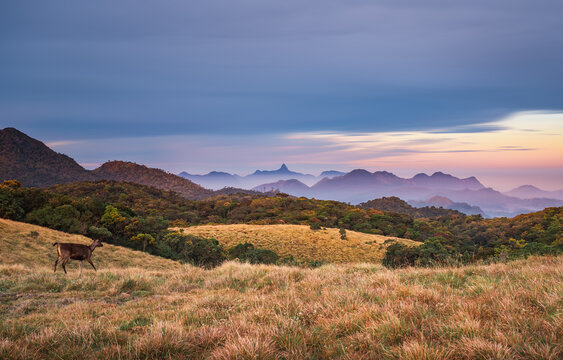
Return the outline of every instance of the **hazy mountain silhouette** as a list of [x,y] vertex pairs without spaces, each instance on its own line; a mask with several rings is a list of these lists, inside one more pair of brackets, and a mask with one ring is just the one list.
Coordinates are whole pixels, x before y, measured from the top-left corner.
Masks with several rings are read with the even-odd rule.
[[208,173],[204,175],[190,174],[184,171],[177,175],[189,180],[206,188],[217,190],[227,187],[241,187],[241,176],[235,175],[225,172],[213,171]]
[[263,184],[253,188],[252,190],[265,192],[266,191],[277,191],[289,194],[296,196],[308,196],[311,189],[305,184],[296,179],[291,179],[289,180],[280,180],[276,182]]
[[418,208],[432,207],[436,207],[446,209],[455,210],[468,215],[480,215],[487,218],[487,214],[479,207],[470,205],[464,202],[454,202],[448,198],[443,196],[436,196],[424,201],[409,201],[409,204]]
[[241,176],[225,172],[213,171],[204,175],[200,175],[190,174],[184,171],[179,174],[179,175],[192,181],[202,186],[213,189],[220,189],[224,187],[238,187],[246,189],[251,189],[257,186],[276,182],[280,180],[285,180],[296,179],[304,183],[312,185],[319,179],[313,175],[290,171],[286,164],[282,164],[278,170],[256,170],[255,172],[245,176]]
[[563,190],[550,191],[546,191],[538,188],[532,185],[524,185],[504,193],[506,195],[516,197],[523,199],[542,198],[552,198],[556,199],[563,200]]
[[321,179],[326,177],[331,178],[333,177],[345,175],[347,173],[343,172],[334,170],[329,170],[327,171],[323,171],[319,176]]

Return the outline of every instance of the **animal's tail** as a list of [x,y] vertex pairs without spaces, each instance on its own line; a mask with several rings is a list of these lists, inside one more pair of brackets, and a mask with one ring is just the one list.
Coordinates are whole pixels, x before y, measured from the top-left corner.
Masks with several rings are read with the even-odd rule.
[[58,243],[58,242],[56,242],[52,244],[54,245],[52,246],[56,246]]

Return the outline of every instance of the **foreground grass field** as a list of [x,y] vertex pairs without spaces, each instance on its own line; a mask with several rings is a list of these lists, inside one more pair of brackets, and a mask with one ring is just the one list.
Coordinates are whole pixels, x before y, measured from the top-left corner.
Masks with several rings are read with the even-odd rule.
[[[534,258],[509,263],[456,268],[387,270],[376,264],[325,265],[315,269],[243,264],[230,262],[211,270],[182,265],[116,247],[103,247],[93,258],[100,271],[85,271],[79,279],[77,270],[53,274],[50,261],[30,260],[21,254],[25,244],[31,246],[26,229],[6,236],[6,232],[19,224],[2,222],[0,245],[0,359],[166,359],[327,359],[560,359],[563,355],[563,257]],[[37,241],[51,242],[50,236],[65,236],[39,227]],[[144,257],[131,269],[124,258],[132,254]],[[102,263],[101,257],[113,252],[120,254],[118,258]],[[11,239],[10,252],[4,243]],[[14,262],[14,258],[22,259],[20,265]]]
[[207,238],[215,238],[228,249],[244,242],[249,242],[257,247],[272,250],[282,257],[292,256],[297,259],[307,261],[322,260],[334,263],[381,262],[388,244],[384,244],[386,240],[394,240],[409,245],[417,245],[421,243],[407,239],[362,233],[348,230],[346,232],[346,241],[340,238],[339,229],[329,228],[321,230],[311,230],[309,226],[301,225],[257,225],[236,224],[232,225],[207,225],[195,226],[182,229],[185,233]]

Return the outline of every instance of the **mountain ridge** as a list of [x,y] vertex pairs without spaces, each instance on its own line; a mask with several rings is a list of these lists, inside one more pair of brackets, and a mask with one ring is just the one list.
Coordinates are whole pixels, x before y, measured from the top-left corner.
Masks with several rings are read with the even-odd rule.
[[175,191],[189,198],[199,198],[211,195],[212,192],[188,180],[162,170],[124,161],[110,161],[93,170],[86,170],[70,157],[56,152],[40,141],[32,138],[15,128],[0,129],[0,181],[7,180],[19,180],[24,186],[33,187],[46,187],[73,182],[103,180],[115,180],[128,181],[144,185],[149,185],[161,189]]
[[9,127],[4,129],[0,130],[0,181],[13,179],[17,179],[27,186],[37,187],[54,185],[61,182],[69,182],[79,180],[93,180],[94,176],[87,170],[81,166],[73,159],[67,155],[58,153],[51,149],[42,142],[29,136],[22,132],[14,128]]

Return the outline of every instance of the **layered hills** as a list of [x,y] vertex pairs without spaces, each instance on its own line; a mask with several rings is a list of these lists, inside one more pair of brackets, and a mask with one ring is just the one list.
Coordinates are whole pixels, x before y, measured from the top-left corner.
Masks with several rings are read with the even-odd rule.
[[392,173],[384,171],[369,172],[363,169],[356,169],[344,175],[331,178],[324,178],[314,185],[310,187],[296,180],[286,180],[263,184],[253,189],[258,191],[263,190],[273,191],[275,190],[293,195],[355,203],[365,202],[375,198],[396,196],[402,199],[408,199],[410,204],[417,207],[434,206],[457,210],[469,215],[478,214],[485,216],[513,216],[539,210],[548,207],[563,205],[563,201],[556,198],[537,197],[533,198],[521,198],[504,194],[491,188],[487,188],[474,177],[460,178],[439,172],[430,175],[418,174],[411,178],[401,178]]
[[403,178],[386,171],[369,172],[363,169],[357,169],[347,173],[331,170],[323,172],[318,176],[291,171],[284,163],[277,170],[258,170],[246,176],[233,175],[225,172],[213,171],[205,175],[193,175],[183,171],[180,176],[126,161],[110,161],[91,171],[85,169],[68,156],[55,152],[42,143],[13,128],[0,129],[0,180],[18,179],[26,186],[44,187],[78,181],[107,180],[126,181],[176,192],[189,199],[202,199],[207,197],[240,192],[251,194],[281,192],[296,196],[314,197],[318,199],[333,200],[357,204],[377,198],[396,196],[417,207],[432,206],[456,210],[469,214],[480,214],[484,216],[510,216],[540,210],[544,208],[563,205],[563,191],[545,191],[529,185],[504,193],[486,187],[475,177],[460,178],[440,172],[429,175],[421,173],[409,178]]
[[190,174],[185,171],[177,174],[183,177],[210,189],[220,189],[224,187],[240,187],[248,189],[264,184],[281,180],[287,180],[294,179],[307,184],[312,185],[320,179],[329,176],[335,176],[335,172],[328,172],[327,174],[317,177],[309,174],[305,174],[289,170],[286,164],[282,164],[278,170],[256,170],[254,173],[244,176],[237,175],[224,172],[214,171],[204,175],[198,175]]
[[188,198],[202,198],[211,194],[212,192],[186,179],[159,169],[151,168],[131,162],[117,161],[106,162],[106,163],[91,172],[98,179],[133,182],[138,184],[152,186],[163,189],[176,192]]
[[130,162],[118,161],[107,162],[95,170],[90,171],[85,169],[69,156],[55,152],[43,143],[30,137],[14,128],[7,128],[0,131],[0,181],[7,180],[18,180],[26,186],[35,187],[45,187],[79,181],[94,180],[108,180],[127,181],[139,184],[151,186],[161,189],[174,191],[188,198],[195,199],[210,196],[212,192],[188,180],[173,174],[168,173],[160,169],[151,168]]

